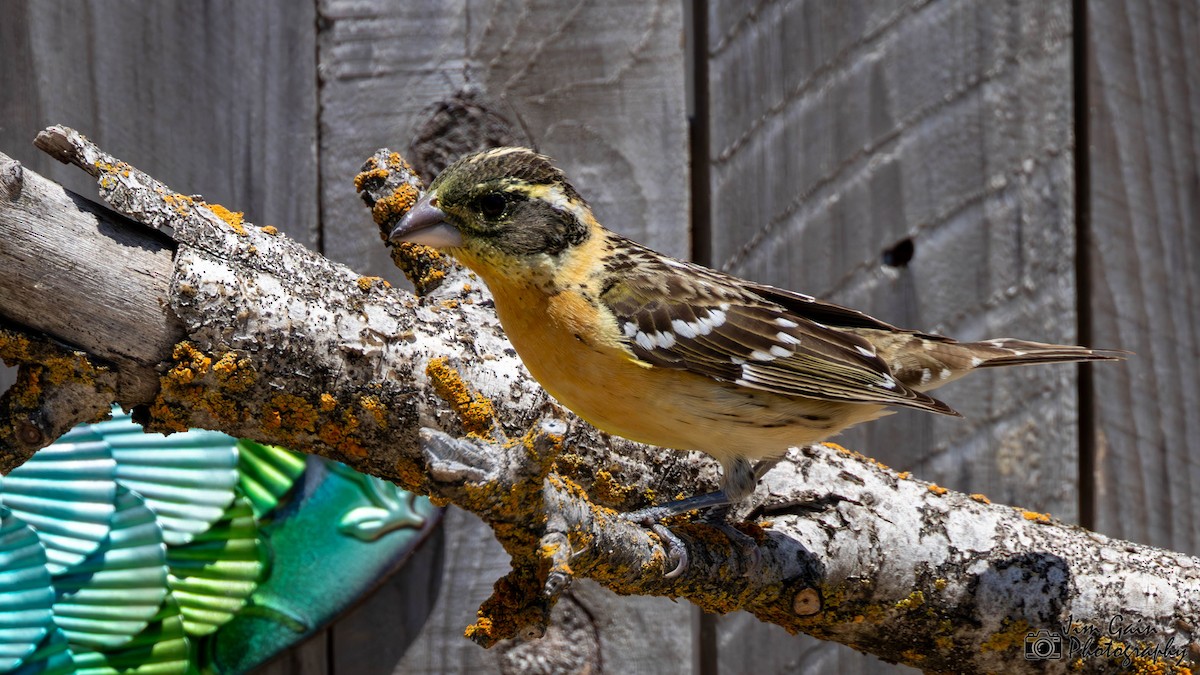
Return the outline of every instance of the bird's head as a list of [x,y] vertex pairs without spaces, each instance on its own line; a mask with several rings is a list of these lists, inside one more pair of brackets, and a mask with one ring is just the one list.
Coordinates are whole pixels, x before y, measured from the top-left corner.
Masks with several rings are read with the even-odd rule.
[[549,158],[526,148],[503,147],[466,156],[445,169],[432,183],[428,191],[394,228],[390,235],[392,242],[412,242],[446,250],[477,270],[484,265],[529,264],[537,260],[551,260],[588,238],[593,220],[589,207]]

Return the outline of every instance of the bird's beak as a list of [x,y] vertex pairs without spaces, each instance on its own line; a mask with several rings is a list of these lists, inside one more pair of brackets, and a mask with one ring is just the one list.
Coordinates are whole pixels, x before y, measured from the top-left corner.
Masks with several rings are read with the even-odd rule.
[[394,243],[409,242],[439,248],[450,248],[462,246],[464,242],[460,231],[446,221],[446,214],[437,207],[436,195],[426,195],[415,204],[402,218],[389,235],[389,240]]

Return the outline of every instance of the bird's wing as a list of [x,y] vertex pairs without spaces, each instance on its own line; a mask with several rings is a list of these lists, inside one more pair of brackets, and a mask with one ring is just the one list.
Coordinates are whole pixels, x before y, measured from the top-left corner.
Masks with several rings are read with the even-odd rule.
[[[631,352],[639,359],[654,366],[682,370],[766,392],[828,400],[907,406],[956,416],[950,407],[897,381],[869,341],[853,333],[833,328],[781,304],[758,288],[707,268],[670,259],[638,246],[610,264],[610,281],[602,290],[600,299],[614,315]],[[858,312],[778,289],[764,287],[800,303],[819,317],[839,317],[860,326],[890,326]]]

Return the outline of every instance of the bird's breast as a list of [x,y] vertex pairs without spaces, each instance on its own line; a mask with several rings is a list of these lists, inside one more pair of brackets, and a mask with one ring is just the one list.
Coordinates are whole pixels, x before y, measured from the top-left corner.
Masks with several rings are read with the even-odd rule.
[[494,280],[489,283],[503,328],[531,374],[557,401],[600,429],[636,441],[668,448],[702,450],[720,459],[735,457],[758,458],[782,454],[787,448],[826,439],[849,425],[882,414],[882,406],[858,406],[771,394],[679,370],[662,369],[640,362],[622,345],[615,319],[583,292],[570,289],[548,294],[536,285]]

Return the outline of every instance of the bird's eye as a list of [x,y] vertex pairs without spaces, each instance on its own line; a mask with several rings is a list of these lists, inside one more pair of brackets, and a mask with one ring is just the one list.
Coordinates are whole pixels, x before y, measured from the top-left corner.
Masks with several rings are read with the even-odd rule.
[[508,204],[508,200],[502,193],[496,192],[492,192],[479,197],[477,201],[477,205],[480,212],[487,218],[497,218],[504,214]]

